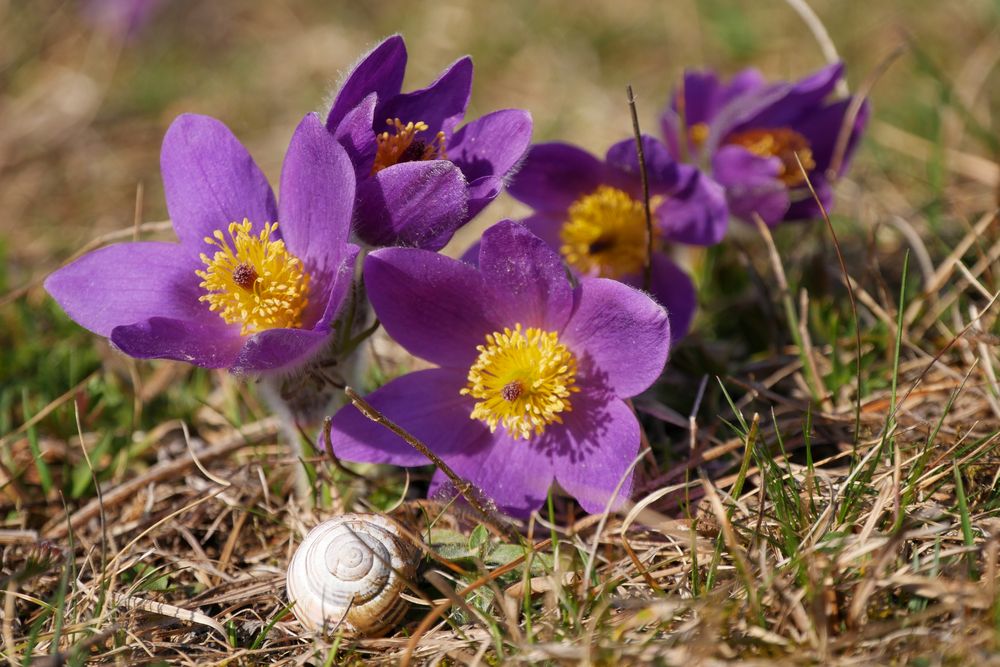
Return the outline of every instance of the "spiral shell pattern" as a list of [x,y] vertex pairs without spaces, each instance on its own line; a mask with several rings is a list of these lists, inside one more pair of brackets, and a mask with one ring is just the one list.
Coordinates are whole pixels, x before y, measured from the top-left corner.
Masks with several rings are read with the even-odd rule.
[[406,589],[406,581],[413,581],[419,559],[419,552],[409,541],[394,521],[377,514],[345,514],[320,524],[309,532],[293,556],[287,572],[287,590],[296,618],[310,631],[336,630],[351,634],[375,636],[383,634],[398,623],[406,612],[409,604],[399,595]]

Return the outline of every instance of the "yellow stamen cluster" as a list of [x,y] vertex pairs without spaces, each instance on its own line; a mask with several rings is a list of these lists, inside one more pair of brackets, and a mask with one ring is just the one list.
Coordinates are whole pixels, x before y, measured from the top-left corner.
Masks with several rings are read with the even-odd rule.
[[418,132],[426,132],[430,127],[422,121],[403,124],[400,119],[395,118],[385,121],[395,132],[385,131],[376,136],[377,144],[376,155],[372,169],[372,175],[397,163],[447,158],[445,147],[445,134],[440,130],[429,142],[416,137]]
[[467,385],[460,393],[478,399],[469,417],[488,423],[492,433],[501,424],[514,439],[529,439],[533,434],[539,437],[550,423],[563,423],[559,413],[571,411],[570,395],[580,390],[575,385],[577,369],[576,357],[559,341],[556,333],[533,328],[522,330],[521,324],[516,324],[514,329],[505,328],[503,332],[495,332],[486,336],[486,344],[478,346],[479,356],[468,372]]
[[813,170],[816,166],[808,140],[800,133],[788,128],[770,128],[768,129],[751,129],[736,133],[727,138],[726,143],[742,146],[754,154],[764,157],[778,157],[782,164],[778,177],[790,188],[805,182],[805,177],[796,160],[796,155],[807,173]]
[[[568,263],[580,273],[617,279],[641,271],[645,262],[648,249],[644,202],[633,198],[622,190],[602,185],[593,192],[578,199],[569,207],[567,218],[560,231],[561,253]],[[651,201],[651,208],[655,209],[662,201],[662,197],[654,197]]]
[[688,128],[688,135],[691,146],[695,149],[700,149],[709,136],[710,129],[709,124],[702,122],[693,125]]
[[242,336],[272,328],[294,328],[301,325],[301,315],[308,302],[309,275],[305,271],[300,260],[288,253],[282,240],[271,240],[271,236],[278,228],[278,223],[267,223],[258,235],[253,235],[251,222],[245,219],[242,223],[231,222],[228,227],[228,240],[221,230],[216,230],[211,238],[205,237],[205,242],[217,248],[212,258],[203,253],[199,256],[208,269],[195,271],[202,280],[199,286],[208,292],[198,299],[208,303],[211,311],[217,312],[227,324],[240,323]]

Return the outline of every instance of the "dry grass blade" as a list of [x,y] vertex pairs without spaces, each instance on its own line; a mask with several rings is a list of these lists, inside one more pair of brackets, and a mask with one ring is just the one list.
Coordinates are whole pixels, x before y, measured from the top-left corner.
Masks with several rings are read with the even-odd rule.
[[112,597],[116,605],[130,609],[143,611],[209,627],[219,633],[223,639],[227,639],[227,633],[222,625],[210,617],[202,613],[186,609],[173,605],[148,600],[132,595],[115,593]]

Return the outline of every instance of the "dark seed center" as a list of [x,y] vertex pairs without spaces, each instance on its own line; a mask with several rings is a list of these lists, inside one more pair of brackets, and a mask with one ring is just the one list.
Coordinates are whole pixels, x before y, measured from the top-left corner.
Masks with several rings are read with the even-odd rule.
[[415,138],[406,149],[399,155],[398,163],[400,163],[423,160],[426,152],[427,144],[423,141]]
[[501,389],[500,393],[503,399],[509,402],[513,402],[524,393],[524,385],[519,381],[514,381],[507,384]]
[[599,238],[590,244],[588,249],[590,254],[597,254],[611,249],[615,244],[615,238],[605,236]]
[[233,270],[232,275],[234,282],[243,289],[250,291],[258,278],[258,274],[252,265],[245,263],[241,263]]

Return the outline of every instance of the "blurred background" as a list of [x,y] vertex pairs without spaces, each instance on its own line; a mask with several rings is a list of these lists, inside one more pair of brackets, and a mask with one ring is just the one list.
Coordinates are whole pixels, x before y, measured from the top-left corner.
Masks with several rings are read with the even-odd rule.
[[[598,152],[630,132],[624,86],[635,86],[643,129],[656,133],[658,111],[684,67],[712,67],[728,74],[752,64],[774,79],[799,77],[825,63],[820,46],[800,16],[783,0],[636,0],[551,2],[523,0],[492,3],[455,0],[428,2],[276,0],[265,2],[174,0],[0,0],[0,283],[9,289],[39,278],[97,235],[132,225],[138,184],[144,186],[142,217],[147,221],[166,219],[157,163],[161,138],[172,119],[181,112],[211,114],[229,125],[275,181],[289,134],[306,111],[321,109],[340,77],[363,52],[389,33],[403,32],[411,54],[405,89],[424,86],[446,65],[463,54],[472,54],[477,70],[469,117],[504,107],[523,107],[534,114],[536,140],[566,139]],[[854,90],[900,46],[906,49],[874,86],[875,120],[850,181],[857,183],[863,173],[889,181],[892,197],[948,177],[909,158],[959,151],[956,176],[982,182],[995,177],[989,110],[1000,96],[995,70],[1000,53],[1000,3],[990,0],[899,0],[862,3],[816,0],[811,3],[848,67],[848,80]],[[848,183],[842,187],[841,212],[880,206]],[[981,186],[946,205],[982,209],[990,194]],[[504,197],[480,216],[480,226],[519,210]],[[969,138],[971,120],[982,136]],[[951,98],[963,108],[941,104]]]

